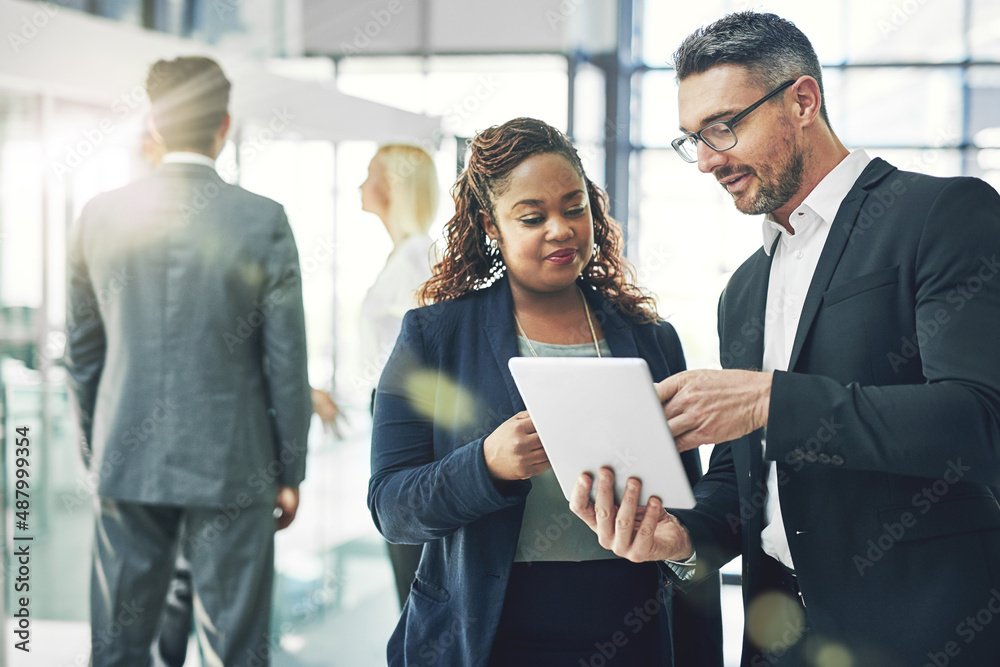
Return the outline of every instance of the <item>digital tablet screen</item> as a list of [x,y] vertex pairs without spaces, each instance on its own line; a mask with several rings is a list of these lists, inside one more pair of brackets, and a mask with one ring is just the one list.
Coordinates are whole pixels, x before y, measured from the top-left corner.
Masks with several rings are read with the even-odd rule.
[[682,462],[670,432],[646,361],[638,358],[513,357],[509,362],[509,367],[563,492],[568,500],[577,477],[583,472],[594,474],[604,465],[614,469],[616,499],[620,499],[628,478],[633,475],[642,482],[640,505],[646,504],[650,495],[659,497],[665,507],[690,508],[694,506],[694,497]]

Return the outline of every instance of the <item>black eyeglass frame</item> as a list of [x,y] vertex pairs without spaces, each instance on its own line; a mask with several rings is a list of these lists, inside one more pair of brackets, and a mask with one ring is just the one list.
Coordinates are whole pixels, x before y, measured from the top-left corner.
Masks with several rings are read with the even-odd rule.
[[[726,121],[713,122],[696,132],[686,134],[671,141],[671,145],[682,160],[688,163],[697,163],[697,156],[690,160],[681,147],[683,143],[693,137],[697,140],[704,143],[710,148],[718,152],[724,152],[730,150],[738,144],[738,137],[734,128],[736,124],[766,102],[795,83],[799,79],[793,79],[785,82],[745,109]],[[703,132],[716,125],[724,125],[733,136],[733,145],[722,149],[716,148],[712,143],[702,136]]]

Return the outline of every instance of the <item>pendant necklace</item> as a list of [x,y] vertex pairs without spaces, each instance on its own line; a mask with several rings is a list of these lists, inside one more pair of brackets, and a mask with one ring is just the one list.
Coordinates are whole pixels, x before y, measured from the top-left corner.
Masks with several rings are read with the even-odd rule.
[[[595,330],[592,321],[589,306],[583,293],[578,286],[578,293],[580,294],[584,307],[587,320],[598,359],[602,357]],[[520,334],[524,338],[533,357],[538,357],[516,314],[516,311],[513,315]]]

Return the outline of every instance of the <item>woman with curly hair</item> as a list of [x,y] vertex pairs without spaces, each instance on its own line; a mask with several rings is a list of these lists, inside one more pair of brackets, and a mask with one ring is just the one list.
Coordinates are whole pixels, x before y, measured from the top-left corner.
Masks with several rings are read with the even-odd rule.
[[[645,358],[656,381],[686,368],[675,329],[657,318],[653,299],[634,284],[632,269],[621,255],[622,233],[606,212],[607,197],[585,174],[578,154],[566,136],[541,121],[521,117],[480,133],[472,142],[469,163],[452,190],[457,211],[446,227],[446,249],[419,295],[424,306],[408,313],[376,394],[368,503],[377,527],[389,541],[425,545],[407,603],[388,645],[388,665],[546,665],[670,665],[675,653],[679,664],[714,664],[705,654],[682,663],[679,637],[693,638],[722,664],[717,590],[705,589],[699,612],[674,610],[672,589],[655,564],[633,564],[600,547],[595,534],[570,512],[506,364],[512,356],[620,356]],[[692,484],[701,473],[698,458],[682,454]]]

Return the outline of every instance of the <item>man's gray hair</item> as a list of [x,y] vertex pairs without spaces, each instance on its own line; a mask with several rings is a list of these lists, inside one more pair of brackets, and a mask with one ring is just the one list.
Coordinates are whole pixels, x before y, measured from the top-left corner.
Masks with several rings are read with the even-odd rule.
[[714,23],[701,27],[686,38],[673,56],[675,70],[678,81],[682,81],[689,76],[702,73],[718,65],[731,64],[745,67],[765,93],[787,81],[807,74],[817,81],[821,95],[820,117],[829,125],[820,64],[810,41],[793,23],[774,14],[747,11],[729,14]]

